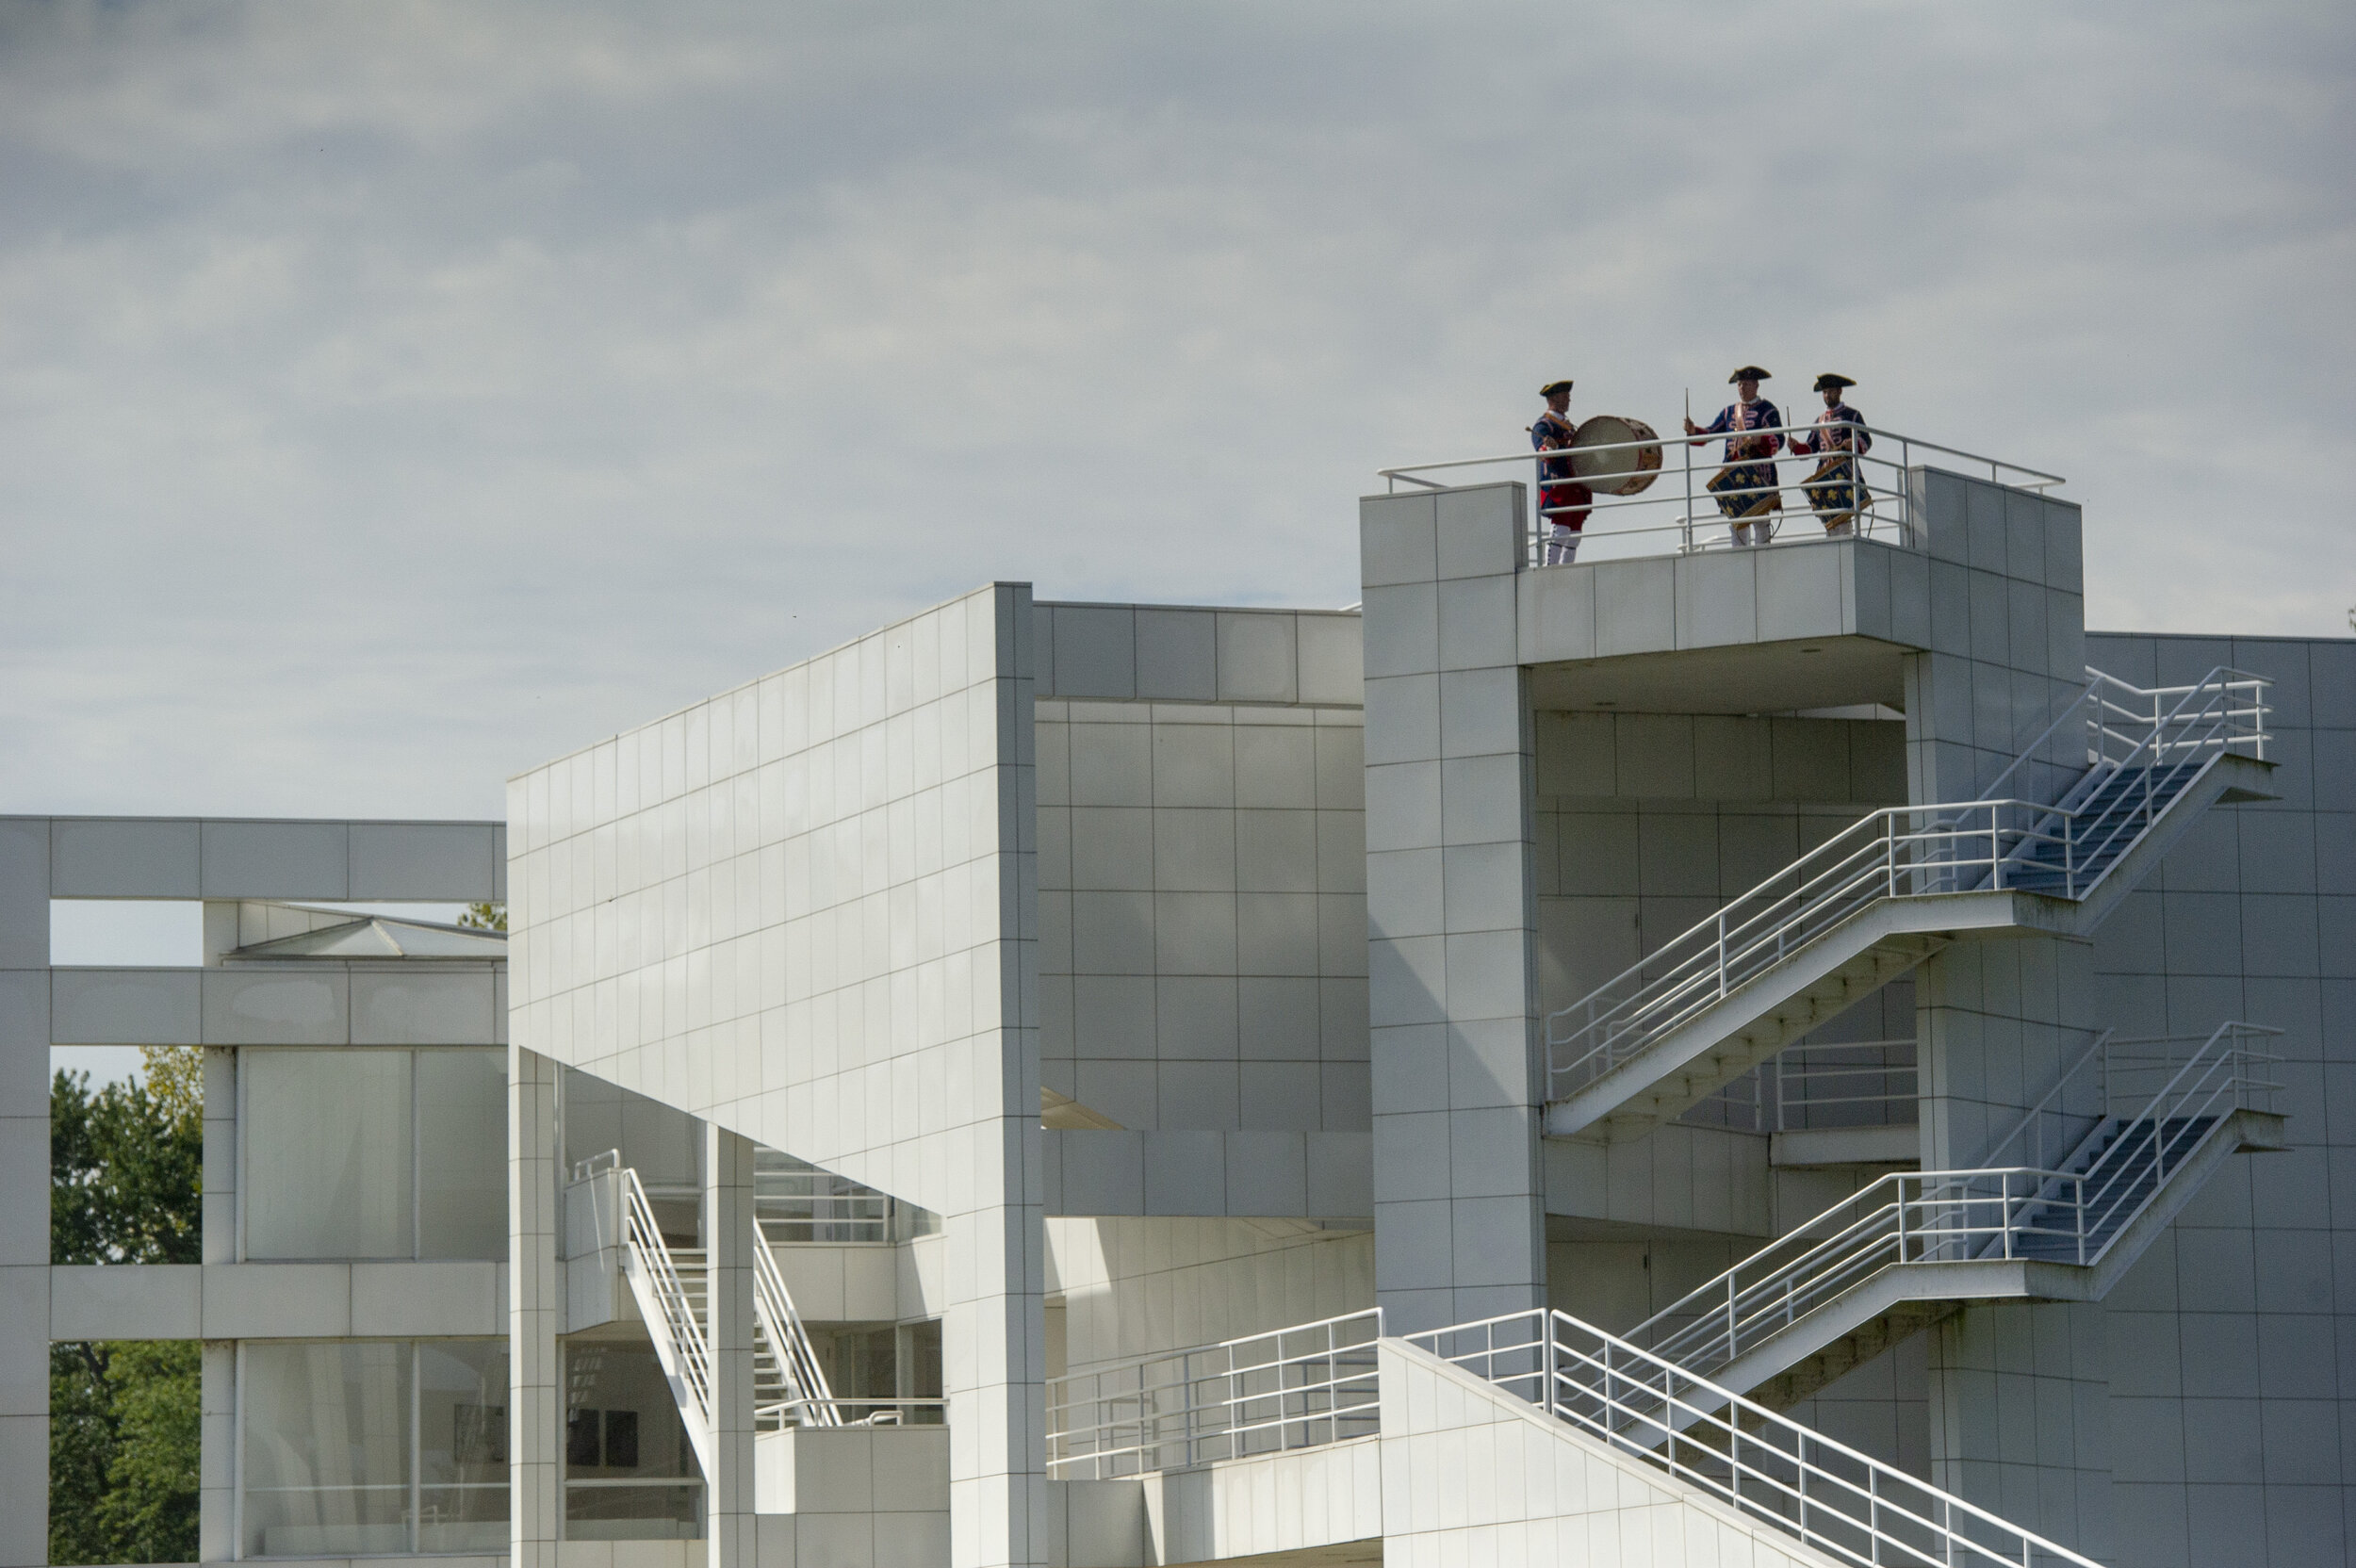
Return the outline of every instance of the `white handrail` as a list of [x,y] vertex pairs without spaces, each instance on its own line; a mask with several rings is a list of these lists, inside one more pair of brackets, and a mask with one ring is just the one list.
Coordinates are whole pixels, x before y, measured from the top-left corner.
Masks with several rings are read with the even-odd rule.
[[[2078,1076],[2089,1060],[2157,1053],[2155,1061],[2117,1070],[2165,1074],[2166,1081],[2149,1097],[2104,1077],[2104,1107],[2089,1120],[2087,1135],[2108,1127],[2113,1136],[2099,1148],[2084,1134],[2073,1143],[2071,1168],[1996,1163],[2034,1122],[2037,1110],[1998,1143],[1987,1168],[1891,1173],[1801,1225],[1629,1331],[1628,1338],[1693,1373],[1713,1373],[1891,1266],[2025,1258],[2092,1266],[2159,1195],[2161,1184],[2216,1125],[2235,1109],[2269,1110],[2276,1085],[2258,1075],[2259,1068],[2281,1059],[2248,1048],[2247,1040],[2280,1035],[2281,1030],[2231,1021],[2208,1036],[2102,1041],[2066,1069],[2055,1092]],[[2189,1053],[2168,1050],[2186,1040],[2200,1041]]]
[[757,1231],[752,1238],[755,1266],[755,1303],[757,1319],[794,1396],[777,1408],[781,1412],[789,1406],[809,1413],[810,1424],[833,1427],[845,1424],[808,1334],[766,1241]]
[[1374,1342],[1383,1334],[1379,1307],[1217,1344],[1149,1354],[1049,1380],[1047,1390],[1047,1458],[1051,1478],[1105,1479],[1322,1444],[1380,1429]]
[[[1405,1336],[1404,1342],[1529,1401],[1613,1449],[1658,1467],[1857,1568],[2033,1568],[2047,1562],[2099,1568],[2092,1560],[1694,1375],[1672,1362],[1561,1313],[1538,1309]],[[1149,1354],[1048,1380],[1048,1474],[1056,1478],[1110,1478],[1344,1440],[1381,1431],[1378,1342],[1383,1337],[1380,1307],[1221,1343]]]
[[[2122,731],[2099,713],[2089,724],[2089,755],[2099,763],[2055,803],[1994,795],[1971,802],[1888,808],[1866,816],[1547,1020],[1547,1097],[1562,1100],[1618,1067],[1747,981],[1884,899],[2019,886],[2072,899],[2085,897],[2201,769],[2229,751],[2264,759],[2267,681],[2221,667],[2190,687],[2143,693],[2097,672],[2084,695],[2054,723],[2066,723],[2098,696],[2111,714],[2122,710],[2108,694],[2114,689],[2152,698],[2152,713],[2139,737]],[[2127,810],[2100,792],[2104,782],[2124,776],[2139,792]],[[2111,756],[2111,740],[2130,743]]]
[[712,1365],[708,1340],[682,1279],[673,1262],[635,1168],[617,1167],[623,1200],[623,1233],[632,1285],[661,1364],[668,1378],[690,1437],[708,1474],[714,1459],[709,1450],[712,1400]]
[[[1756,1133],[1856,1130],[1913,1123],[1918,1095],[1913,1037],[1820,1042],[1787,1047],[1770,1062],[1736,1079],[1687,1110],[1681,1119],[1693,1125],[1738,1128]],[[1859,1114],[1859,1107],[1883,1107],[1878,1114]],[[1890,1059],[1902,1051],[1905,1059]]]
[[2047,1562],[2099,1568],[2093,1560],[1709,1381],[1659,1356],[1562,1313],[1538,1309],[1406,1337],[1406,1342],[1531,1402],[1613,1449],[1653,1465],[1857,1568],[2033,1568]]
[[[1762,431],[1725,433],[1690,436],[1677,433],[1648,439],[1633,438],[1623,442],[1582,444],[1577,450],[1582,453],[1631,451],[1641,452],[1675,445],[1695,447],[1734,435],[1768,433],[1785,436],[1835,430],[1857,431],[1872,439],[1897,443],[2020,474],[2043,486],[2067,483],[2063,477],[1858,421],[1842,420],[1765,427]],[[1513,450],[1502,454],[1396,466],[1377,470],[1378,477],[1415,482],[1412,476],[1432,471],[1565,458],[1571,452],[1560,449],[1551,450]]]
[[[1856,421],[1841,420],[1690,437],[1681,434],[1581,446],[1578,449],[1530,450],[1387,467],[1377,471],[1394,494],[1400,482],[1433,491],[1449,483],[1428,476],[1469,468],[1532,466],[1531,483],[1539,493],[1533,518],[1540,525],[1564,513],[1581,514],[1587,540],[1602,534],[1615,541],[1665,533],[1680,554],[1727,547],[1733,540],[1718,537],[1718,526],[1733,520],[1711,509],[1719,500],[1742,496],[1778,496],[1786,487],[1800,491],[1800,507],[1786,515],[1803,519],[1817,502],[1808,486],[1830,484],[1847,492],[1846,506],[1859,534],[1893,533],[1900,547],[1919,547],[1913,481],[1919,455],[1944,457],[1985,467],[1989,482],[2039,493],[2066,482],[2059,476]],[[1852,432],[1852,449],[1717,460],[1694,453],[1714,440],[1763,434],[1782,443],[1794,435]],[[1595,488],[1619,476],[1573,477],[1562,467],[1573,457],[1609,457],[1618,453],[1649,460],[1656,479],[1678,482],[1634,497]],[[1846,462],[1846,472],[1808,473],[1787,482],[1776,465],[1792,460]],[[1580,505],[1547,507],[1544,486],[1588,483],[1592,497]],[[1766,467],[1775,474],[1773,483],[1711,489],[1713,480],[1724,487],[1729,469]],[[1601,527],[1609,514],[1616,524],[1631,508],[1666,520],[1635,526]],[[1530,530],[1531,564],[1540,564],[1543,528]],[[1778,519],[1772,514],[1741,520],[1773,526]],[[1663,463],[1663,448],[1679,448],[1676,461]]]

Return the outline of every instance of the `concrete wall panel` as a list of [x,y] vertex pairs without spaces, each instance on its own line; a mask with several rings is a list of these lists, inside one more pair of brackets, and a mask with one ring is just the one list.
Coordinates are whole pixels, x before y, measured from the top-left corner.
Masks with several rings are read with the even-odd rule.
[[428,900],[437,902],[485,901],[499,898],[497,877],[501,859],[497,848],[498,827],[489,824],[354,823],[349,827],[349,897],[355,901]]
[[51,972],[50,1039],[56,1044],[172,1045],[201,1043],[203,1037],[202,975],[195,970],[68,969]]
[[310,821],[205,821],[202,825],[202,896],[208,898],[351,899],[349,826],[344,823]]

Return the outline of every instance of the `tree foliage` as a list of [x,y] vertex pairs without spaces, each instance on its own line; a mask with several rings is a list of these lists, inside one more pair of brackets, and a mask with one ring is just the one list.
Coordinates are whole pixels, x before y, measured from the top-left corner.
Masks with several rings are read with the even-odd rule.
[[[201,1425],[201,1346],[192,1342],[104,1342],[54,1345],[51,1356],[50,1561],[57,1564],[188,1562],[197,1560]],[[57,1072],[52,1101],[52,1262],[57,1264],[192,1263],[201,1262],[202,1051],[192,1048],[151,1048],[143,1084],[115,1083],[91,1090],[87,1073]]]
[[470,928],[504,932],[508,930],[508,917],[505,904],[483,901],[469,904],[457,922],[459,925]]
[[195,1048],[149,1048],[147,1083],[110,1083],[92,1092],[87,1073],[57,1072],[52,1096],[52,1264],[201,1263],[202,1052]]

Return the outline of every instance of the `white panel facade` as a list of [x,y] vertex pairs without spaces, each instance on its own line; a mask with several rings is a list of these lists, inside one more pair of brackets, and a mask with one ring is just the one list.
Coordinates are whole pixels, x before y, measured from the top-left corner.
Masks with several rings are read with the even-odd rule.
[[955,1561],[973,1565],[1044,1561],[1038,1063],[1034,1010],[1031,674],[1033,614],[1026,587],[993,586],[515,780],[515,1035],[520,1044],[941,1215],[950,1245],[943,1336],[950,1422]]

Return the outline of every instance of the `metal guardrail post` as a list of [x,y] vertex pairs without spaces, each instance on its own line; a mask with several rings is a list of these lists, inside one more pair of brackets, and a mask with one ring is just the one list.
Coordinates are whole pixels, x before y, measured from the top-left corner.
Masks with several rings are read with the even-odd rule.
[[2073,1176],[2075,1223],[2074,1227],[2077,1237],[2077,1262],[2082,1266],[2086,1263],[2089,1225],[2085,1195],[2085,1182],[2082,1174]]

